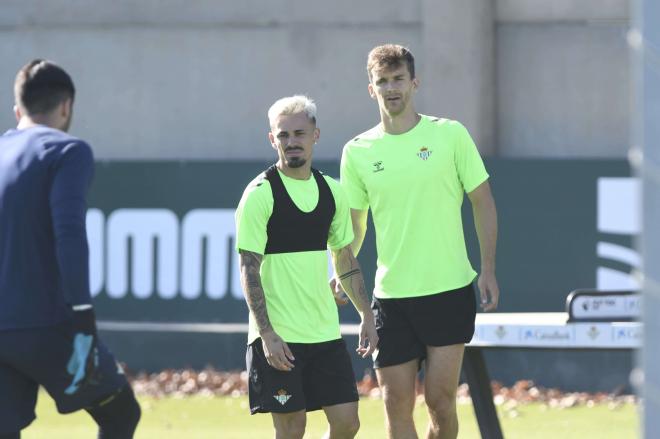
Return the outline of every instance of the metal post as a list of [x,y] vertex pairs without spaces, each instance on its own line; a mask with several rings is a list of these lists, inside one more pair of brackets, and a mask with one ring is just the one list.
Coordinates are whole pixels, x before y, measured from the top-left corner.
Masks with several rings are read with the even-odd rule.
[[635,8],[633,28],[629,34],[629,40],[632,50],[635,96],[632,138],[631,161],[642,180],[642,234],[638,244],[643,258],[643,312],[644,338],[640,361],[643,374],[639,382],[644,405],[642,426],[643,437],[651,439],[660,437],[660,381],[660,320],[658,316],[660,312],[660,54],[660,3],[656,0],[636,0],[634,4]]
[[468,384],[473,405],[481,434],[482,439],[503,439],[503,435],[493,400],[493,396],[490,384],[490,380],[481,349],[477,347],[466,347],[463,364],[463,372]]

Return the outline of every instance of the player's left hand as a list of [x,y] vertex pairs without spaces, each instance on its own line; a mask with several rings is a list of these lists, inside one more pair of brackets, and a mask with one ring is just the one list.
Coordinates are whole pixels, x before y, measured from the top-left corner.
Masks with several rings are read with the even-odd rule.
[[494,272],[487,271],[483,271],[479,276],[477,284],[480,292],[481,306],[482,310],[487,312],[496,310],[498,305],[499,297],[499,289]]
[[376,328],[373,314],[369,310],[362,318],[360,325],[359,344],[356,351],[362,358],[366,358],[374,352],[378,346],[379,338]]

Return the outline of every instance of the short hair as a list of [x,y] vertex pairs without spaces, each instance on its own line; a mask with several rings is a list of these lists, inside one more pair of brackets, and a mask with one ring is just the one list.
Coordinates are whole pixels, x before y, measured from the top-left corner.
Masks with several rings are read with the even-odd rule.
[[415,72],[414,57],[411,51],[407,48],[401,45],[395,44],[386,44],[384,45],[376,46],[369,52],[367,62],[367,71],[369,80],[371,81],[371,72],[374,67],[385,67],[389,69],[397,68],[405,63],[410,74],[411,79],[415,79]]
[[269,122],[272,126],[273,121],[279,116],[284,115],[291,115],[301,113],[305,113],[308,118],[316,125],[316,117],[317,109],[316,105],[312,99],[303,95],[293,95],[295,96],[285,97],[278,100],[268,109],[268,116]]
[[61,103],[68,99],[73,99],[75,95],[75,88],[72,79],[66,71],[51,61],[39,59],[34,59],[21,68],[16,75],[14,86],[15,101],[19,108],[28,115],[49,113]]

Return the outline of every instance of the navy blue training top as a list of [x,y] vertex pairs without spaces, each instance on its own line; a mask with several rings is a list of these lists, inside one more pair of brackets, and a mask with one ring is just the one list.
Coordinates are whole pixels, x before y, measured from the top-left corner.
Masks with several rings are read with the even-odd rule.
[[88,268],[88,250],[86,234],[86,195],[94,173],[93,154],[88,144],[64,132],[43,125],[20,130],[10,130],[0,137],[0,330],[5,329],[50,326],[71,317],[71,305],[91,303]]

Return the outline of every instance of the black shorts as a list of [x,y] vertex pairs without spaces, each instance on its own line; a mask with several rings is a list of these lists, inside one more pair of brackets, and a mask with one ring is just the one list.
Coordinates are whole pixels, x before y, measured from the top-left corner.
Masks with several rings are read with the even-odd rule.
[[372,306],[379,338],[378,350],[374,356],[374,367],[378,368],[401,364],[417,358],[421,360],[425,358],[427,346],[444,346],[469,343],[475,331],[476,301],[473,287],[471,283],[465,287],[432,295],[398,299],[384,299],[374,298]]
[[289,413],[302,410],[311,411],[338,404],[358,401],[359,397],[350,357],[343,339],[311,344],[287,343],[295,358],[293,370],[287,372],[278,370],[269,365],[265,358],[261,338],[248,345],[246,357],[247,369],[249,373],[248,389],[250,409],[251,413]]
[[71,384],[73,377],[67,371],[67,365],[72,353],[74,330],[69,320],[54,326],[0,331],[0,400],[0,433],[8,433],[18,431],[30,424],[35,417],[34,407],[36,403],[39,385],[43,386],[54,400],[60,413],[67,413],[88,407],[108,396],[113,394],[128,384],[123,372],[112,355],[101,341],[98,341],[99,359],[99,384],[85,386],[73,395],[68,395],[63,392]]

